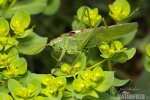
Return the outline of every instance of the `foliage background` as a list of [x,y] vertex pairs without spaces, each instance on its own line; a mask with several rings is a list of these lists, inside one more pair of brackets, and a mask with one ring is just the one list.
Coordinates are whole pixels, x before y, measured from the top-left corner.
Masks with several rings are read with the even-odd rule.
[[[150,0],[128,0],[130,3],[132,10],[133,10],[139,7],[139,11],[130,19],[129,18],[129,22],[138,22],[139,26],[138,31],[135,38],[134,39],[128,46],[129,47],[135,47],[137,48],[137,52],[133,59],[124,64],[118,64],[115,66],[116,74],[120,74],[120,78],[124,79],[129,78],[130,78],[132,82],[130,83],[132,84],[127,87],[135,87],[135,86],[139,88],[145,89],[150,86],[150,74],[144,70],[144,66],[143,66],[145,54],[145,47],[147,43],[150,43]],[[73,19],[73,17],[76,13],[77,9],[81,6],[86,5],[95,8],[95,7],[99,8],[99,12],[105,19],[108,25],[110,25],[114,24],[114,21],[108,15],[108,4],[112,3],[114,1],[112,0],[61,0],[61,2],[59,6],[59,9],[52,15],[47,16],[47,15],[40,14],[36,15],[32,15],[32,19],[31,26],[36,25],[36,28],[33,30],[37,33],[42,36],[48,37],[49,39],[48,41],[62,34],[63,33],[71,31],[71,26]],[[51,54],[52,48],[48,47],[46,47],[44,51],[43,51],[39,54],[32,57],[30,56],[24,56],[27,58],[28,64],[28,69],[32,71],[30,72],[41,73],[50,73],[50,69],[54,67],[56,62],[55,61],[51,56]],[[148,94],[148,90],[144,90],[147,92]]]

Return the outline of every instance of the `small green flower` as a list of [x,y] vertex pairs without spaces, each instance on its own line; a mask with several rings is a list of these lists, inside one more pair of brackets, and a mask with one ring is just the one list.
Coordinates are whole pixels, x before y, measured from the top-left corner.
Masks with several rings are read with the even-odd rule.
[[11,63],[11,61],[17,58],[18,58],[18,51],[15,49],[13,48],[9,50],[9,52],[0,53],[0,68],[4,68],[9,66]]
[[8,64],[9,66],[14,57],[10,55],[4,54],[0,54],[0,68],[3,68],[8,66]]
[[4,49],[5,51],[14,46],[18,44],[18,40],[17,42],[16,38],[8,36],[9,37],[1,37],[0,35],[0,50]]
[[22,98],[30,98],[34,96],[35,95],[34,92],[35,94],[35,89],[34,85],[30,84],[29,86],[25,88],[26,87],[18,88],[17,91],[17,96],[21,97]]
[[4,46],[6,45],[8,41],[8,37],[2,37],[4,36],[1,37],[0,35],[0,44]]
[[84,71],[80,74],[83,80],[89,81],[91,79],[91,75],[92,71],[90,70],[86,70]]
[[104,73],[102,69],[103,68],[97,67],[93,69],[91,76],[92,76],[91,79],[92,81],[96,82],[100,80],[104,75]]
[[44,88],[41,90],[41,94],[43,94],[48,97],[51,97],[58,92],[63,90],[65,88],[66,84],[66,78],[62,77],[55,77],[57,78],[53,77],[50,73],[49,75],[41,75],[40,80],[42,84],[43,86],[44,84]]
[[120,22],[126,19],[126,17],[127,19],[130,13],[130,6],[128,2],[126,1],[128,0],[115,0],[114,3],[109,5],[110,11],[109,10],[109,14],[116,22]]
[[105,58],[109,58],[113,56],[114,52],[114,49],[110,47],[108,43],[107,42],[103,42],[99,47],[99,49],[102,54],[101,56]]
[[25,29],[28,28],[29,25],[31,20],[29,12],[22,10],[18,10],[20,11],[16,11],[14,14],[14,15],[11,20],[10,24],[11,28],[14,32],[16,35],[21,36],[25,34]]
[[23,58],[15,58],[17,59],[13,59],[10,64],[10,65],[7,66],[7,70],[4,70],[2,73],[5,79],[10,79],[8,78],[16,77],[23,74],[27,71],[27,63],[25,59]]
[[55,78],[51,75],[49,74],[47,75],[42,75],[40,78],[41,83],[44,85],[49,85],[54,79]]
[[70,74],[71,67],[67,64],[65,62],[61,67],[61,71],[65,73]]
[[58,85],[58,90],[63,90],[65,88],[66,84],[66,78],[62,77],[56,77],[55,81],[56,80],[57,87]]
[[3,47],[5,47],[5,50],[7,50],[12,47],[17,45],[19,43],[16,39],[15,37],[8,37],[8,39],[7,44]]
[[[98,14],[98,8],[90,9],[92,8],[86,7],[80,7],[77,12],[77,16],[79,20],[82,20],[82,22],[89,26],[90,26],[94,27],[102,18],[102,16]],[[83,13],[84,10],[85,9],[85,10],[85,14],[83,14],[84,12]],[[82,17],[82,15],[83,16],[83,20]],[[85,8],[87,8],[86,10]]]
[[124,48],[122,43],[119,41],[114,41],[110,44],[106,43],[108,42],[103,42],[99,47],[99,49],[102,54],[101,56],[105,58],[110,58],[116,53],[122,52],[126,51],[127,48]]
[[80,79],[75,79],[73,82],[73,86],[75,91],[77,92],[81,92],[85,90],[86,88],[86,82],[84,80]]
[[74,90],[77,92],[84,92],[89,89],[97,87],[98,84],[97,84],[104,76],[104,71],[101,69],[103,68],[97,67],[92,70],[85,70],[83,71],[79,74],[78,75],[77,79],[74,80],[73,83]]

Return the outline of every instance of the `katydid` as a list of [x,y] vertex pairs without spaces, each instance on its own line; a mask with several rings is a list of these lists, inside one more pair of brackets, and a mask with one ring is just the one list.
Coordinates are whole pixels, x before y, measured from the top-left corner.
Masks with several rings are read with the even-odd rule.
[[[92,28],[81,30],[72,31],[64,34],[59,37],[52,40],[50,42],[48,45],[52,46],[55,52],[56,51],[60,51],[61,53],[60,57],[59,57],[58,61],[61,61],[67,51],[68,54],[78,54],[82,52],[82,51],[85,47],[87,48],[100,45],[101,42],[104,41],[110,41],[118,39],[125,44],[131,40],[134,36],[137,30],[137,23],[133,23],[119,24],[111,26],[107,26],[98,27],[98,26],[102,20],[106,26],[104,19],[101,19],[94,28]],[[80,21],[82,21],[83,17],[82,18]],[[84,13],[86,12],[84,11],[83,11]],[[89,20],[90,22],[90,19]]]
[[104,41],[109,41],[116,40],[116,39],[121,41],[124,45],[128,43],[134,36],[137,30],[137,23],[128,23],[124,24],[120,24],[106,27],[104,26],[96,28],[92,28],[88,29],[75,31],[64,34],[61,36],[55,39],[51,40],[51,41],[48,45],[52,46],[54,49],[54,51],[61,51],[62,53],[60,58],[58,59],[60,60],[62,59],[65,53],[65,52],[70,53],[79,53],[81,52],[83,48],[87,48],[100,45],[101,42]]
[[[82,49],[83,49],[90,39],[94,32],[94,28],[93,31],[88,34],[87,33],[85,37],[85,34],[80,34],[75,36],[77,37],[71,36],[70,37],[70,33],[68,33],[64,35],[61,37],[59,37],[53,40],[48,44],[53,47],[55,51],[57,51],[61,50],[62,52],[61,57],[60,55],[59,61],[62,59],[65,53],[66,52],[70,54],[75,54],[80,53]],[[76,32],[75,34],[77,34]]]
[[[104,21],[102,20],[104,19],[100,20],[90,33],[83,35],[85,34],[80,34],[75,36],[75,37],[71,35],[77,34],[81,32],[86,31],[86,28],[85,30],[81,30],[71,31],[66,34],[63,34],[62,36],[55,39],[50,42],[49,45],[53,47],[55,51],[57,51],[61,50],[61,54],[58,60],[59,61],[61,61],[66,52],[70,54],[77,54],[81,53],[81,51],[85,46],[88,42],[92,36],[94,32],[95,29],[97,28],[101,21]],[[89,15],[89,12],[87,8],[85,7],[84,6],[82,17],[79,24],[81,24],[81,23],[86,11],[87,11],[88,15],[88,18],[90,25],[91,23]]]

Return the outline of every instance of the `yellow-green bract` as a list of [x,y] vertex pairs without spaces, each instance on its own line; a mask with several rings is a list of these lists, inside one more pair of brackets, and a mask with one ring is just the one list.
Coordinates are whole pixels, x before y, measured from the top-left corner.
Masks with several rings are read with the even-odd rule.
[[9,30],[10,30],[8,21],[2,17],[0,17],[0,37],[7,36],[9,34]]
[[11,28],[14,32],[16,35],[23,35],[25,31],[26,27],[27,29],[29,25],[31,20],[29,12],[28,12],[24,10],[18,10],[20,11],[16,11],[14,14],[14,15],[11,20],[10,24]]
[[130,6],[128,2],[126,1],[128,0],[115,0],[114,3],[109,5],[110,11],[109,10],[109,15],[117,22],[123,21],[124,20],[129,16],[130,12]]

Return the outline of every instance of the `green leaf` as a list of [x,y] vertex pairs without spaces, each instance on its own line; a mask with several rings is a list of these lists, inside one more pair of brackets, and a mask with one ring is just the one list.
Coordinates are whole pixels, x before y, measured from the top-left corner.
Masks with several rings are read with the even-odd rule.
[[114,78],[113,86],[120,87],[118,86],[123,86],[124,85],[130,81],[129,79],[123,80],[119,80],[121,79]]
[[21,0],[17,1],[17,2],[14,6],[3,13],[3,12],[1,9],[0,14],[2,17],[2,13],[4,17],[9,18],[12,16],[15,11],[20,10],[25,10],[29,12],[31,14],[37,14],[43,11],[44,9],[47,5],[47,0]]
[[96,98],[91,96],[86,96],[82,99],[85,100],[100,100],[101,96],[100,98]]
[[10,30],[8,21],[2,17],[0,17],[0,30],[1,28],[0,32],[0,36],[7,36],[9,34],[9,30]]
[[[138,24],[136,23],[126,23],[124,24],[119,24],[111,26],[106,26],[108,27],[103,26],[98,28],[94,31],[94,35],[93,35],[88,43],[87,42],[86,48],[92,47],[98,45],[103,41],[112,41],[117,39],[118,40],[125,45],[126,44],[128,44],[133,38],[137,30],[137,28]],[[93,29],[87,29],[89,30],[78,33],[81,35],[81,33],[84,38],[85,36],[93,31]]]
[[95,91],[91,90],[90,90],[84,95],[88,96],[91,96],[97,98],[99,98],[99,96]]
[[144,64],[144,66],[146,70],[146,71],[150,72],[150,57],[146,56]]
[[100,92],[104,92],[108,90],[113,84],[114,80],[114,72],[110,71],[104,71],[104,76],[102,80],[97,83],[97,87],[95,89]]
[[34,99],[37,100],[45,100],[45,97],[41,96],[38,96]]
[[110,58],[111,60],[119,63],[123,63],[127,61],[128,59],[128,57],[126,53],[122,52],[118,53],[116,53]]
[[0,97],[1,99],[0,100],[13,100],[11,96],[7,94],[0,92]]
[[150,45],[149,43],[146,47],[146,53],[150,58]]
[[14,97],[12,98],[19,100],[24,100],[20,98],[21,97],[16,96],[17,92],[21,87],[22,89],[22,85],[17,81],[13,79],[10,79],[8,82],[8,87],[10,91],[12,96]]
[[63,100],[61,99],[62,97],[62,92],[60,90],[57,94],[57,96],[50,97],[44,98],[47,100]]
[[56,13],[56,12],[59,8],[61,1],[59,0],[48,0],[48,4],[46,8],[44,9],[43,13],[47,15],[52,15]]
[[38,36],[38,35],[33,32],[31,33],[26,37],[22,39],[18,39],[19,41],[19,45],[18,43],[17,47],[20,53],[28,55],[33,55],[37,54],[42,51],[45,47],[47,42],[47,38]]
[[1,0],[0,3],[0,7],[2,7],[3,8],[6,3],[6,0]]
[[99,96],[101,100],[121,100],[120,97],[112,96],[106,93],[100,93]]
[[[5,93],[9,93],[8,85],[6,81],[5,83],[0,83],[0,88],[1,92]],[[0,81],[1,81],[1,80],[0,79]]]
[[78,30],[85,29],[87,27],[81,22],[80,24],[79,20],[74,20],[72,23],[72,30]]
[[124,52],[127,54],[128,58],[128,60],[132,58],[135,54],[136,53],[136,49],[134,48],[127,50]]
[[[67,94],[65,94],[65,99],[64,100],[72,100],[71,98],[74,97],[77,98],[75,100],[77,99],[78,100],[78,99],[82,99],[85,96],[85,93],[79,93],[79,92],[77,92],[74,90],[73,84],[75,85],[75,83],[72,83],[72,82],[67,82],[67,85],[66,88],[67,90],[69,90],[69,92],[67,92]],[[76,85],[78,85],[80,87],[78,83]],[[77,87],[77,88],[79,88]],[[81,84],[82,85],[82,84]],[[89,92],[89,91],[88,91]],[[66,98],[67,98],[67,99]],[[74,99],[73,100],[74,100]]]
[[19,57],[18,50],[16,48],[11,48],[8,52],[8,56],[9,54],[12,58],[13,55],[14,58],[18,58]]

